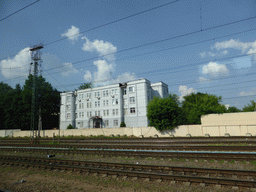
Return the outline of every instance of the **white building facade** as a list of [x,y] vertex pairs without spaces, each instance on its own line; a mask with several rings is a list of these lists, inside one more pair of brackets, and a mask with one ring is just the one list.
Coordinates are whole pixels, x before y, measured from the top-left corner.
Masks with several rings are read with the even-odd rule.
[[72,92],[61,93],[60,123],[60,129],[66,129],[69,124],[78,129],[87,128],[107,128],[120,127],[121,122],[125,123],[127,127],[147,127],[149,123],[147,116],[147,106],[149,102],[155,96],[163,98],[168,97],[168,85],[162,82],[152,83],[146,79],[138,80],[98,87],[85,89]]

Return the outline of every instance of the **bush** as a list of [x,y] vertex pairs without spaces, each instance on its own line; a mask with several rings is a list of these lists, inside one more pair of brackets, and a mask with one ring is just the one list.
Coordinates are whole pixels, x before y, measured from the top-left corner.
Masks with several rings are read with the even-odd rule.
[[67,129],[74,129],[74,128],[70,123],[67,127]]
[[123,122],[121,122],[120,127],[126,127],[126,124]]

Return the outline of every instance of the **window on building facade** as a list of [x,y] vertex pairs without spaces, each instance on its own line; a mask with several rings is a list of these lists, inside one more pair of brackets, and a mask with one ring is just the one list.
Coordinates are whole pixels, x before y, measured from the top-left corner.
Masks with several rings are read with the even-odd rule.
[[69,110],[71,109],[71,106],[69,105],[66,106],[68,111]]
[[84,99],[84,94],[82,94],[82,99]]
[[108,100],[106,100],[106,106],[108,106]]
[[135,107],[131,107],[133,108],[130,108],[130,112],[131,114],[135,114]]
[[95,116],[97,116],[97,111],[95,111]]
[[112,106],[115,105],[115,99],[112,99]]
[[129,93],[133,93],[134,91],[134,87],[129,87]]
[[106,92],[104,90],[103,92],[103,97],[107,96],[106,95]]
[[109,122],[110,121],[106,120],[104,122],[105,127],[108,127],[109,126]]
[[81,94],[79,94],[79,99],[81,99]]
[[92,107],[92,103],[90,101],[89,106],[90,109]]
[[105,100],[103,100],[103,106],[105,106]]
[[87,112],[87,117],[89,117],[89,112]]
[[103,116],[106,116],[106,112],[107,111],[103,110]]
[[100,116],[100,111],[98,111],[98,116]]
[[135,103],[135,97],[130,97],[130,103],[133,104]]
[[106,90],[106,96],[108,96],[108,90]]
[[70,117],[70,113],[67,113],[67,119],[70,119],[71,115]]
[[81,109],[81,103],[79,103],[79,109]]
[[69,102],[71,100],[71,96],[67,96],[67,101]]
[[84,103],[82,103],[82,109],[84,109]]
[[90,112],[90,118],[92,116],[92,112]]
[[112,89],[112,95],[114,95],[115,91],[116,90]]
[[118,120],[114,120],[114,126],[118,126]]
[[89,102],[87,102],[87,108],[89,108]]
[[100,107],[100,101],[98,101],[98,107]]
[[82,112],[82,117],[84,117],[84,112]]
[[113,117],[115,114],[115,109],[111,110],[113,111]]
[[91,93],[87,93],[87,98],[91,98]]
[[116,115],[118,115],[118,109],[116,109]]
[[95,107],[97,107],[98,102],[96,100],[95,103]]
[[126,95],[127,93],[127,88],[124,88],[123,93],[123,95]]
[[79,112],[79,118],[81,118],[81,112]]
[[109,110],[107,110],[107,116],[109,116]]
[[116,96],[118,93],[116,88],[115,91]]
[[116,99],[116,105],[118,105],[118,99]]

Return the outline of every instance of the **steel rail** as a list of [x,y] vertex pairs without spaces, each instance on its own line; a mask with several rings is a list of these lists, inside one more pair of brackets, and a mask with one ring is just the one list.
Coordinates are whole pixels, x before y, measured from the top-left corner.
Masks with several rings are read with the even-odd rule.
[[180,173],[184,174],[184,175],[189,173],[195,175],[199,175],[197,174],[204,175],[208,175],[208,174],[221,176],[225,175],[234,176],[245,177],[255,180],[256,176],[256,171],[225,169],[200,168],[191,167],[171,166],[146,165],[131,164],[123,163],[113,163],[105,162],[89,161],[69,160],[42,158],[28,157],[6,156],[0,156],[0,161],[9,161],[7,162],[14,161],[32,162],[39,163],[45,163],[53,165],[73,165],[86,167],[107,168],[112,168],[136,170],[154,172],[168,172],[169,174]]
[[35,153],[52,154],[75,155],[96,155],[109,157],[114,156],[120,156],[133,157],[144,158],[151,157],[155,158],[172,159],[194,159],[213,160],[217,160],[250,161],[255,161],[256,157],[254,153],[232,153],[200,152],[179,151],[167,152],[157,151],[159,152],[153,151],[140,151],[132,150],[128,151],[124,150],[84,150],[50,149],[42,149],[22,148],[0,148],[0,151],[5,152],[9,152],[14,153],[18,152],[27,153]]
[[[230,179],[216,178],[204,177],[180,175],[176,175],[160,173],[154,173],[134,171],[120,170],[116,170],[100,168],[92,168],[70,165],[53,165],[37,163],[25,162],[13,162],[15,161],[10,162],[6,161],[5,164],[10,165],[26,166],[26,168],[30,167],[35,168],[40,168],[53,170],[54,169],[68,171],[76,171],[81,173],[85,173],[89,174],[90,173],[97,174],[102,174],[106,176],[127,177],[138,178],[150,180],[167,181],[183,182],[198,183],[203,183],[208,185],[210,184],[217,185],[234,186],[240,188],[256,188],[256,182],[247,180]],[[4,165],[4,163],[1,164]]]
[[22,147],[34,147],[55,148],[77,148],[98,149],[126,149],[147,150],[180,150],[201,151],[255,151],[256,153],[256,146],[207,146],[209,145],[204,146],[200,145],[201,146],[195,146],[185,145],[181,146],[167,145],[132,145],[128,144],[126,145],[117,145],[119,144],[113,145],[109,144],[99,145],[55,145],[48,144],[50,145],[34,144],[1,144],[0,146]]

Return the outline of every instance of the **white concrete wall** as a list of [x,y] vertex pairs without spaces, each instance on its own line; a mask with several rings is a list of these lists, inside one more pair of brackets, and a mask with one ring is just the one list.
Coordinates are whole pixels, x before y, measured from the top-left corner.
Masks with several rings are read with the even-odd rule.
[[4,137],[8,136],[12,137],[14,132],[19,132],[22,130],[20,129],[15,129],[11,130],[0,130],[0,137]]

